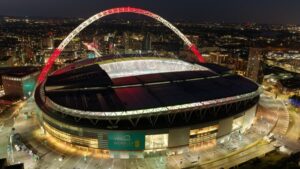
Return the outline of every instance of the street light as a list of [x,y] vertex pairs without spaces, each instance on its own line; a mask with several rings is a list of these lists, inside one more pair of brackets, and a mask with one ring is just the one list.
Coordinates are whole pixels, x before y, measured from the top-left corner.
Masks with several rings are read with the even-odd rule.
[[88,155],[84,154],[84,161],[86,164],[87,160],[87,156]]
[[9,147],[11,157],[12,163],[14,163],[14,159],[13,148],[13,139],[15,128],[12,128],[11,135],[10,133],[9,140],[9,145],[10,149]]

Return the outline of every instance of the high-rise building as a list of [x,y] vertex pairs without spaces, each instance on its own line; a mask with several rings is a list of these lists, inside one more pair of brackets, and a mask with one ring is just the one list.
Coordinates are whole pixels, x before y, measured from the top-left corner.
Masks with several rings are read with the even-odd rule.
[[54,41],[53,37],[46,37],[42,39],[41,47],[44,49],[53,49],[54,47]]
[[125,32],[123,33],[123,37],[124,43],[123,41],[124,45],[124,50],[126,54],[129,49],[129,47],[130,41],[129,43],[130,39],[129,36],[127,32]]
[[249,51],[248,62],[247,71],[246,75],[251,79],[256,82],[261,83],[263,79],[263,71],[262,64],[263,54],[263,50],[258,48],[250,48]]
[[218,64],[221,65],[221,64],[225,64],[228,59],[228,55],[227,54],[223,54],[219,52],[210,52],[209,55],[209,61],[212,63]]
[[143,42],[142,46],[144,51],[150,51],[151,49],[151,37],[150,33],[147,33],[144,38],[143,41]]

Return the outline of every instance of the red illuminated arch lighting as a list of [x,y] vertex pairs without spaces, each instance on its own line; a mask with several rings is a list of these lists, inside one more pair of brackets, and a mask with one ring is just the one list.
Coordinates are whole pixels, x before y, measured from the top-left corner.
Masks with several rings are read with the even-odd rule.
[[180,37],[189,48],[195,55],[200,63],[201,63],[205,62],[203,57],[201,55],[196,46],[192,43],[185,37],[183,33],[182,33],[168,21],[158,15],[146,10],[130,7],[117,7],[119,8],[114,8],[103,11],[92,16],[86,20],[73,30],[61,43],[54,51],[50,57],[46,64],[43,68],[38,78],[38,83],[40,83],[45,80],[46,77],[48,73],[55,61],[62,51],[75,36],[81,31],[89,25],[95,21],[106,16],[115,14],[124,13],[132,13],[144,15],[152,18],[160,22],[170,29]]

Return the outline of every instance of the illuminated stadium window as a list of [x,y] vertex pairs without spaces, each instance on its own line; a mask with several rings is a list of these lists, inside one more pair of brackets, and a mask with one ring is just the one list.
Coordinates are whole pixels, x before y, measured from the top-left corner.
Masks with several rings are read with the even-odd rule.
[[44,126],[47,132],[54,137],[55,137],[61,140],[66,142],[71,143],[77,144],[94,148],[98,148],[98,140],[96,139],[86,138],[75,136],[73,136],[67,133],[62,132],[53,128],[49,125],[46,123],[44,123]]
[[233,131],[241,128],[243,124],[244,116],[240,116],[242,117],[239,117],[233,120],[232,127],[232,129]]
[[78,132],[82,131],[80,128],[65,124],[66,123],[62,123],[49,117],[48,115],[44,114],[43,113],[43,118],[47,120],[49,123],[50,121],[50,124],[57,126],[59,126],[62,131],[68,129],[66,130],[70,130],[74,132]]
[[196,129],[190,130],[190,136],[189,143],[190,145],[199,144],[204,144],[209,143],[216,139],[218,129],[218,125],[213,125],[215,126],[211,126],[203,128]]
[[158,149],[167,148],[168,146],[168,134],[159,134],[155,135],[146,135],[145,138],[145,149]]

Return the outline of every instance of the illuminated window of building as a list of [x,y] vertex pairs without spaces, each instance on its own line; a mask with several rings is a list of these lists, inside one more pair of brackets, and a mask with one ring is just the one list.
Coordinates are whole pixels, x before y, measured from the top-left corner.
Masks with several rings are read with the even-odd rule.
[[243,119],[244,121],[243,117],[245,116],[240,116],[242,117],[235,118],[233,121],[232,126],[232,130],[236,130],[241,128],[243,123]]
[[156,135],[146,135],[145,138],[145,149],[160,149],[168,147],[168,134],[158,134]]
[[218,125],[213,125],[215,126],[211,126],[203,128],[196,129],[190,130],[190,137],[189,141],[190,145],[197,144],[205,143],[207,142],[211,142],[211,141],[216,139],[218,129]]
[[63,141],[67,142],[81,145],[94,148],[98,148],[98,140],[96,139],[80,137],[72,135],[71,135],[67,133],[62,132],[56,129],[51,127],[51,126],[46,123],[44,123],[44,126],[47,132],[51,135]]

